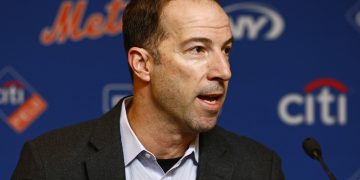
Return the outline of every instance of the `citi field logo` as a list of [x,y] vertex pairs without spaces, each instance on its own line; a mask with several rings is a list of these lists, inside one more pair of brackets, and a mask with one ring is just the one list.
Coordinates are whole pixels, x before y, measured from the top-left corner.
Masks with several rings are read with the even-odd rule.
[[323,78],[314,81],[306,85],[304,89],[305,94],[295,93],[291,93],[286,95],[281,98],[278,107],[278,114],[280,118],[285,124],[293,126],[302,125],[314,125],[314,123],[321,123],[327,126],[331,126],[336,125],[345,126],[347,123],[347,96],[348,88],[342,83],[334,79],[328,78]]
[[345,16],[348,21],[354,28],[360,32],[360,1],[359,1],[354,5],[352,6],[346,14]]
[[230,18],[230,23],[234,39],[239,40],[245,39],[252,40],[262,39],[268,41],[275,40],[279,38],[283,34],[285,27],[285,22],[282,16],[277,11],[273,9],[268,6],[262,4],[249,2],[243,2],[234,4],[224,7],[225,11],[229,14]]
[[121,99],[124,97],[132,94],[132,84],[123,83],[125,84],[123,84],[119,83],[115,83],[113,84],[109,84],[105,85],[102,92],[103,106],[102,108],[104,113],[108,111],[118,103],[120,99]]
[[[88,4],[88,0],[79,0],[76,2],[70,1],[68,0],[63,2],[60,6],[57,16],[54,21],[52,27],[47,27],[43,28],[40,34],[40,40],[41,44],[46,45],[50,45],[54,43],[63,44],[69,39],[73,41],[79,41],[85,38],[96,39],[101,37],[104,35],[114,36],[122,32],[122,19],[120,15],[126,6],[125,2],[121,0],[114,0],[106,5],[105,9],[108,14],[104,15],[98,12],[91,13],[83,23],[84,14],[86,10]],[[82,23],[84,25],[81,27]]]
[[47,106],[47,102],[26,82],[24,78],[19,75],[12,67],[6,67],[0,71],[0,119],[7,123],[16,133],[21,133],[34,121],[46,110]]

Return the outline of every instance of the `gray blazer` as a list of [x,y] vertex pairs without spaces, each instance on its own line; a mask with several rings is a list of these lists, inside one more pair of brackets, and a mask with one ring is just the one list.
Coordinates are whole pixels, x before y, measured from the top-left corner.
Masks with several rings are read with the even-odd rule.
[[[119,124],[121,105],[121,100],[114,108],[103,116],[97,119],[72,126],[52,131],[24,144],[19,161],[11,179],[15,180],[20,179],[34,179],[38,180],[49,179],[80,180],[84,179],[97,180],[125,180],[125,171]],[[236,135],[217,126],[208,132],[200,134],[199,147],[200,145],[200,155],[197,176],[197,180],[280,180],[284,179],[281,168],[280,160],[276,154],[262,145],[248,138]]]

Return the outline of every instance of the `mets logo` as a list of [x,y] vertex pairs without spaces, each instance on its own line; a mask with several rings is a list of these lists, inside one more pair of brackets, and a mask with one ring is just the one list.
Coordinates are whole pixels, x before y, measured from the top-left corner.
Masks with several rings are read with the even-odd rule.
[[99,38],[104,35],[114,36],[122,32],[122,20],[119,16],[126,6],[126,3],[121,0],[114,0],[106,5],[105,9],[107,13],[106,15],[99,13],[91,13],[83,23],[84,15],[88,4],[88,0],[79,0],[75,3],[72,1],[64,1],[59,8],[57,16],[54,21],[52,27],[47,27],[43,28],[40,34],[40,42],[44,45],[50,45],[54,43],[63,44],[69,39],[73,41],[79,41],[85,38],[95,39]]
[[338,125],[343,126],[347,124],[347,96],[348,88],[342,83],[334,79],[330,78],[321,78],[310,83],[305,86],[304,91],[305,94],[294,93],[290,93],[282,97],[279,102],[278,107],[278,114],[280,118],[285,124],[294,126],[303,124],[308,125],[314,125],[316,120],[323,124],[327,126]]
[[0,119],[7,123],[16,133],[21,133],[34,121],[45,111],[47,107],[47,103],[35,90],[31,85],[27,83],[25,79],[11,67],[4,67],[0,72]]
[[259,3],[247,2],[241,2],[224,7],[224,9],[229,15],[230,19],[230,23],[234,39],[239,40],[245,39],[252,40],[262,39],[267,41],[274,40],[278,39],[283,33],[285,28],[285,23],[284,19],[279,12],[268,6]]

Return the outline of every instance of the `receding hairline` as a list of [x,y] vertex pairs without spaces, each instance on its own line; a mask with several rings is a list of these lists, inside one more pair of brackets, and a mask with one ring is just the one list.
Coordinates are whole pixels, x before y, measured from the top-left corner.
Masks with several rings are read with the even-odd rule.
[[[163,22],[167,20],[176,25],[176,24],[181,23],[181,19],[183,19],[176,16],[172,16],[174,15],[173,11],[167,9],[175,2],[196,2],[199,4],[204,4],[200,2],[206,2],[208,6],[210,3],[212,7],[217,8],[217,10],[216,11],[222,14],[223,14],[226,19],[227,23],[223,23],[215,25],[212,27],[208,26],[208,24],[203,24],[205,25],[201,26],[196,25],[196,27],[202,27],[219,28],[230,27],[229,17],[228,16],[221,6],[217,0],[170,0],[162,7],[162,11],[159,15],[159,19],[158,30],[161,30],[165,34],[165,38],[161,39],[159,43],[167,38],[170,32],[171,33],[172,28],[170,27],[173,27],[167,23],[169,22]],[[206,40],[205,39],[207,38],[194,37],[193,40],[200,39]],[[182,28],[189,28],[186,26],[182,27],[176,27],[175,31]],[[232,42],[232,36],[230,39],[226,41],[227,42],[225,43]],[[201,21],[201,19],[199,20],[193,20],[196,21]],[[192,22],[188,23],[189,24]]]
[[[169,18],[168,15],[168,14],[173,15],[173,13],[166,13],[166,9],[172,4],[177,1],[180,2],[206,2],[210,4],[212,4],[218,8],[221,12],[223,12],[227,19],[228,19],[228,15],[226,13],[223,9],[222,7],[217,0],[169,0],[165,2],[161,9],[161,11],[159,15],[158,30],[162,30],[166,35],[166,29],[164,24],[164,20],[167,18]],[[217,27],[219,28],[223,27],[224,26],[228,26],[228,24],[224,25],[221,26],[221,27]]]

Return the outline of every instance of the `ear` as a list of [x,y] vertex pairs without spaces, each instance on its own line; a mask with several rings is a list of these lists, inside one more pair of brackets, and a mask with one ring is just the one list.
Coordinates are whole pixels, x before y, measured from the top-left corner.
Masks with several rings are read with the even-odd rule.
[[150,57],[151,59],[150,53],[146,50],[142,48],[137,47],[133,47],[129,49],[128,54],[128,62],[133,72],[134,76],[135,76],[144,81],[149,82],[150,80]]

